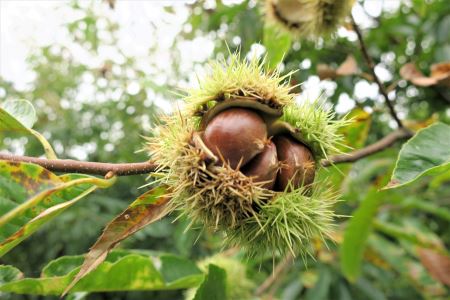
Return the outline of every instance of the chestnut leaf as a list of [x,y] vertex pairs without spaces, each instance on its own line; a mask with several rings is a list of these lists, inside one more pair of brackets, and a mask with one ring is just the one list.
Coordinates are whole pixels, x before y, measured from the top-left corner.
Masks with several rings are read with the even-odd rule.
[[271,24],[266,24],[264,28],[263,39],[263,44],[266,49],[267,53],[266,61],[268,69],[276,69],[279,64],[282,63],[283,59],[290,49],[292,42],[292,37],[287,33],[283,31],[275,26]]
[[45,151],[47,158],[52,159],[57,159],[56,155],[52,147],[42,134],[32,129],[33,126],[37,119],[35,110],[32,104],[26,100],[10,100],[12,101],[7,101],[0,104],[0,141],[4,133],[9,132],[19,132],[22,134],[26,134],[31,135],[38,139]]
[[[127,291],[148,290],[167,290],[191,288],[199,285],[203,280],[205,276],[192,261],[174,255],[154,253],[150,254],[146,251],[139,252],[135,251],[120,250],[111,252],[99,266],[85,278],[76,284],[71,292]],[[64,256],[54,260],[44,267],[39,278],[23,278],[23,274],[18,269],[11,266],[0,266],[0,292],[10,292],[18,294],[45,295],[57,295],[62,293],[78,272],[83,261],[83,256]]]
[[226,274],[225,270],[213,264],[208,265],[208,274],[206,275],[204,280],[196,292],[195,296],[193,300],[224,300],[228,299],[226,292],[227,291],[226,286]]
[[81,199],[99,187],[105,188],[111,186],[115,181],[115,179],[106,180],[87,175],[75,174],[69,174],[58,176],[51,172],[37,165],[28,163],[10,162],[0,160],[0,185],[1,189],[0,196],[0,257],[12,249],[36,231],[43,225],[48,222]]
[[417,134],[407,142],[403,146],[399,154],[393,174],[389,183],[383,189],[398,188],[410,184],[426,176],[436,176],[450,173],[450,126],[439,122],[417,132]]
[[121,241],[133,234],[147,225],[156,221],[165,216],[168,212],[167,205],[170,199],[168,195],[166,187],[160,186],[148,191],[139,197],[127,208],[110,222],[105,228],[102,234],[87,254],[79,272],[64,291],[63,295],[69,292],[77,283],[100,265],[105,259],[110,251]]

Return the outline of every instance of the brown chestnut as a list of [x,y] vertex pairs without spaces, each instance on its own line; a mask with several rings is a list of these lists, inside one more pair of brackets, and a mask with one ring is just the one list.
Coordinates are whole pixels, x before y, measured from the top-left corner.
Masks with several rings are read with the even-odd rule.
[[276,145],[278,158],[281,164],[280,170],[277,177],[276,186],[276,190],[283,191],[291,184],[292,188],[296,189],[302,186],[310,185],[314,181],[315,173],[315,162],[311,151],[306,146],[289,136],[278,136],[273,140]]
[[237,108],[230,108],[216,115],[206,126],[203,136],[204,143],[215,155],[225,162],[229,164],[231,168],[235,169],[239,166],[243,166],[257,155],[263,151],[267,138],[267,127],[263,119],[255,112],[249,109]]
[[270,140],[266,145],[262,153],[259,154],[247,164],[242,168],[241,172],[249,177],[253,177],[255,182],[265,182],[261,187],[268,189],[273,189],[276,179],[279,166],[277,155],[277,150],[275,144]]

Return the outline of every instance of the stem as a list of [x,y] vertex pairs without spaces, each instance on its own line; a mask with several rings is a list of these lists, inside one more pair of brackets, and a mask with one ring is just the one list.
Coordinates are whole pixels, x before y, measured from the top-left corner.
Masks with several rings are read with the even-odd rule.
[[147,174],[153,171],[157,168],[157,165],[151,162],[129,163],[111,163],[89,162],[64,159],[49,159],[7,154],[0,154],[0,159],[15,162],[26,162],[36,164],[47,169],[48,170],[56,172],[77,173],[81,173],[95,175],[101,175],[105,176],[107,174],[119,176],[125,176],[143,174]]
[[391,133],[380,140],[376,142],[361,149],[345,154],[331,156],[329,160],[322,160],[322,166],[327,167],[334,164],[343,163],[353,162],[381,151],[389,147],[393,144],[400,139],[406,138],[410,138],[413,134],[408,130],[403,129],[399,129]]
[[[155,163],[150,161],[135,163],[105,163],[80,161],[65,159],[49,159],[0,153],[0,160],[16,162],[26,162],[36,164],[50,171],[56,172],[75,173],[79,173],[95,175],[105,175],[109,178],[113,176],[126,176],[143,174],[147,174],[155,171],[159,166]],[[381,151],[387,148],[400,139],[412,137],[412,133],[408,130],[404,129],[400,129],[395,131],[378,141],[361,149],[345,154],[331,156],[328,160],[322,160],[322,166],[327,167],[335,164],[353,162]]]
[[373,61],[368,52],[367,48],[363,39],[361,30],[356,23],[352,15],[350,15],[352,22],[353,27],[357,35],[361,50],[362,54],[371,73],[375,81],[379,88],[379,90],[385,101],[385,102],[389,109],[390,113],[392,117],[396,122],[399,128],[403,128],[404,127],[400,119],[399,119],[392,103],[389,99],[387,91],[385,87],[381,82],[375,72],[375,66]]
[[36,131],[30,128],[29,130],[39,141],[43,147],[47,158],[50,159],[57,159],[57,157],[52,147],[48,141],[47,141],[43,135]]

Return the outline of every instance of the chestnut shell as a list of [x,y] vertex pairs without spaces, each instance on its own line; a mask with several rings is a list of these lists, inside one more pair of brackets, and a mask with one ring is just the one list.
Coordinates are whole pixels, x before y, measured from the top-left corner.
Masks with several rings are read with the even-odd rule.
[[306,186],[313,183],[315,175],[315,161],[312,152],[307,147],[291,137],[283,135],[284,136],[278,136],[274,138],[274,142],[276,145],[278,158],[280,162],[280,170],[277,177],[276,184],[276,190],[283,191],[291,184],[292,188],[296,189],[302,186]]
[[275,184],[279,166],[277,155],[277,150],[275,144],[270,140],[266,145],[262,153],[258,154],[256,157],[243,167],[241,171],[245,175],[249,177],[254,177],[254,182],[265,182],[261,187],[268,189],[273,189]]
[[253,110],[240,108],[231,108],[216,115],[206,126],[203,136],[203,140],[206,146],[220,159],[224,162],[229,164],[231,168],[235,169],[246,164],[257,155],[263,151],[267,138],[267,127],[262,117]]

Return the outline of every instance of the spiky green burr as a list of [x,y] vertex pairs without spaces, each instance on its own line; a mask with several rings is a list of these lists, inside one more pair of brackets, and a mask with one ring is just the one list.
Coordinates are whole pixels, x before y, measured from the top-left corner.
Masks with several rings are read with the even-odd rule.
[[[337,145],[343,140],[336,130],[347,122],[333,120],[334,115],[315,102],[298,105],[289,85],[289,74],[285,76],[276,73],[268,73],[259,60],[241,61],[238,55],[232,55],[228,61],[215,62],[211,64],[211,73],[184,97],[184,106],[172,115],[164,117],[161,125],[155,128],[155,136],[148,138],[148,148],[153,160],[159,164],[159,169],[153,174],[157,181],[169,186],[172,194],[171,208],[190,218],[193,223],[203,223],[208,229],[226,232],[225,244],[242,246],[251,256],[266,251],[273,253],[290,251],[294,254],[305,254],[313,237],[326,237],[332,229],[333,209],[337,196],[328,191],[326,182],[317,183],[294,181],[280,189],[278,184],[268,185],[254,176],[245,176],[256,172],[247,172],[247,168],[257,163],[270,164],[278,163],[280,171],[274,173],[277,184],[282,169],[288,167],[284,161],[277,161],[277,154],[263,152],[280,146],[277,142],[278,136],[288,136],[313,157],[311,161],[298,162],[303,169],[311,167],[316,171],[320,166],[318,160],[338,150]],[[265,136],[256,141],[243,140],[245,128],[221,142],[243,145],[255,145],[259,150],[248,163],[242,161],[236,166],[231,166],[226,159],[227,153],[222,153],[220,147],[209,143],[205,133],[214,122],[222,124],[216,134],[230,133],[227,129],[227,113],[236,113],[248,110],[249,115],[257,114],[264,124]],[[228,126],[239,126],[239,121],[233,121]],[[267,159],[262,159],[262,154],[269,155]]]
[[336,31],[337,27],[343,23],[345,18],[350,12],[355,0],[266,0],[266,14],[268,21],[279,25],[284,29],[296,36],[302,37],[315,38],[331,34]]

